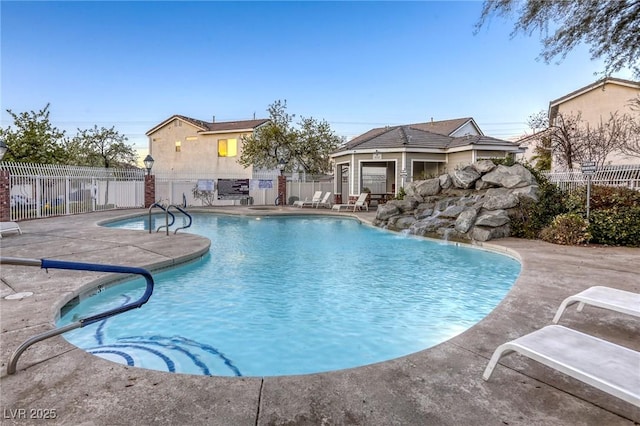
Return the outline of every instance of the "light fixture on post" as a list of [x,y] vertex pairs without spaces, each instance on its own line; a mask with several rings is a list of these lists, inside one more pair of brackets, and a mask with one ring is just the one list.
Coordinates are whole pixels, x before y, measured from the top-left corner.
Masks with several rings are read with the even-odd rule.
[[5,142],[3,142],[5,141],[0,139],[0,160],[3,158],[8,148]]
[[282,175],[286,166],[286,162],[283,154],[279,151],[281,147],[283,146],[279,145],[275,147],[274,152],[275,159],[277,160],[277,167],[280,172],[280,175]]
[[284,157],[277,150],[281,147],[276,145],[274,152],[275,157],[277,160],[277,167],[279,170],[279,175],[277,181],[278,195],[276,199],[277,200],[276,205],[285,206],[286,184],[286,178],[283,173],[286,167],[287,163]]
[[147,171],[147,175],[150,175],[152,167],[154,163],[154,159],[152,158],[150,154],[148,154],[143,161],[144,164]]

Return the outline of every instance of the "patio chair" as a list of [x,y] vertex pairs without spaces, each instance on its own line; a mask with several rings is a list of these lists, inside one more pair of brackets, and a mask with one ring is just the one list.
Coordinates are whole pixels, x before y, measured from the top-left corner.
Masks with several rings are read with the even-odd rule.
[[502,344],[496,349],[483,374],[484,380],[489,380],[496,365],[503,355],[515,352],[563,373],[634,405],[640,407],[640,374],[634,374],[640,364],[640,352],[558,325],[550,325],[509,342]]
[[322,205],[323,207],[327,207],[330,208],[332,204],[329,200],[331,196],[332,193],[331,192],[327,192],[322,198],[322,199],[318,201],[315,205],[316,209],[317,208]]
[[302,208],[302,207],[307,206],[312,206],[316,203],[320,201],[322,196],[322,191],[316,191],[310,201],[307,197],[305,200],[298,200],[293,203],[294,206]]
[[354,203],[342,204],[334,204],[331,209],[340,211],[343,207],[348,208],[354,207],[353,208],[354,213],[357,209],[361,209],[363,208],[368,211],[368,205],[366,201],[369,194],[365,192],[360,194],[358,198]]
[[22,233],[20,228],[19,225],[15,222],[0,222],[0,238],[2,238],[2,234],[10,232],[18,232],[18,235]]
[[575,295],[566,298],[561,304],[552,321],[556,325],[565,310],[568,306],[578,302],[577,312],[581,312],[585,304],[630,315],[640,317],[640,294],[603,286],[593,286]]

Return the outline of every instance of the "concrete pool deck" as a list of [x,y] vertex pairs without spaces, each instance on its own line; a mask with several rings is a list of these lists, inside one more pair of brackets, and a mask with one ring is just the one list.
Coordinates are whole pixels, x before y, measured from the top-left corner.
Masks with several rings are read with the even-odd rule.
[[[498,345],[551,323],[554,313],[564,298],[593,285],[604,285],[640,293],[640,249],[613,247],[565,247],[534,241],[509,238],[492,242],[491,247],[518,255],[522,263],[522,272],[510,292],[492,313],[468,331],[435,347],[399,359],[348,370],[302,376],[233,378],[173,374],[129,367],[104,360],[76,348],[59,336],[35,344],[20,357],[15,375],[6,375],[10,354],[28,338],[54,327],[55,314],[70,298],[108,278],[100,273],[53,270],[11,265],[1,265],[0,309],[1,341],[0,413],[3,424],[147,425],[335,425],[532,425],[630,425],[640,421],[640,408],[634,406],[516,354],[503,358],[487,383],[481,377],[490,356]],[[208,252],[209,240],[190,234],[169,235],[98,227],[99,222],[133,214],[145,214],[146,209],[105,212],[20,222],[23,234],[6,234],[0,241],[2,257],[41,258],[137,266],[156,270]],[[640,351],[640,319],[591,307],[579,314],[573,306],[562,316],[561,324]],[[253,209],[247,206],[209,210],[245,214],[317,214],[318,209]],[[4,297],[21,292],[34,292],[32,297],[10,301]],[[356,213],[365,223],[374,218],[376,212]],[[51,412],[55,409],[55,420],[38,419]]]

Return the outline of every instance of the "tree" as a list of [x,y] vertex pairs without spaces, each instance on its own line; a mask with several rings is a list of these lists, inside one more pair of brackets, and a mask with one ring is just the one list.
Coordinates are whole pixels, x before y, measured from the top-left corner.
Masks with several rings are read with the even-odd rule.
[[613,152],[622,150],[629,135],[631,122],[629,116],[625,114],[621,115],[616,112],[609,115],[611,116],[606,122],[602,121],[595,127],[591,127],[587,125],[582,134],[583,141],[581,150],[576,153],[576,160],[581,162],[588,161],[594,161],[598,167],[605,166],[607,157]]
[[550,139],[549,144],[554,157],[559,166],[572,170],[574,164],[589,161],[595,162],[598,167],[604,166],[609,155],[617,151],[623,151],[626,144],[632,132],[633,121],[628,114],[611,113],[608,121],[602,121],[596,126],[591,126],[587,123],[582,122],[581,115],[559,114],[547,130]]
[[539,31],[543,48],[540,55],[547,64],[554,58],[559,56],[561,61],[573,49],[583,42],[590,46],[591,59],[604,59],[604,74],[609,75],[626,67],[632,70],[637,78],[640,78],[640,0],[549,0],[545,1],[535,0],[485,0],[479,20],[476,24],[476,33],[483,26],[490,16],[495,15],[506,17],[516,13],[518,17],[512,32],[512,37],[520,33],[531,35],[534,31]]
[[560,167],[565,167],[572,171],[574,163],[577,161],[577,154],[582,148],[583,139],[580,130],[581,114],[576,115],[578,116],[558,114],[553,124],[549,125],[549,130],[550,146],[554,157]]
[[277,100],[267,108],[271,120],[256,130],[254,134],[243,138],[243,150],[238,162],[245,167],[253,166],[257,168],[272,169],[277,168],[279,160],[284,160],[284,171],[294,171],[300,168],[311,174],[327,172],[330,168],[329,161],[329,154],[337,149],[341,140],[331,129],[326,120],[319,121],[313,118],[301,118],[297,128],[292,125],[295,116],[286,112],[286,101]]
[[24,112],[17,114],[11,110],[7,110],[13,119],[15,127],[0,128],[0,138],[4,139],[8,149],[3,160],[8,161],[53,164],[67,164],[68,158],[65,147],[69,140],[65,137],[65,132],[58,129],[52,125],[49,118],[50,112],[48,103],[43,109],[37,111]]
[[[76,164],[88,166],[109,168],[114,167],[136,167],[137,157],[137,152],[130,146],[126,144],[127,138],[112,127],[108,129],[103,127],[99,129],[96,124],[92,129],[82,130],[78,128],[78,133],[68,145],[68,149],[76,154]],[[107,180],[105,193],[104,204],[108,204],[109,196],[109,180]]]
[[533,150],[534,155],[530,158],[535,162],[535,169],[541,171],[547,171],[551,170],[552,164],[552,155],[551,138],[547,134],[543,134],[537,142]]
[[552,165],[552,155],[551,138],[548,129],[548,114],[544,111],[540,111],[528,117],[527,123],[534,133],[531,137],[533,140],[533,149],[532,151],[534,154],[531,158],[535,165],[535,169],[541,171],[550,170]]
[[67,146],[67,149],[75,154],[76,158],[77,164],[82,165],[107,168],[114,167],[136,167],[137,159],[137,153],[134,148],[126,144],[127,138],[112,127],[108,129],[103,127],[99,129],[95,124],[92,129],[82,130],[78,128],[78,133]]
[[640,157],[640,94],[629,102],[630,108],[635,115],[630,118],[628,133],[626,140],[621,149],[623,153],[632,156],[636,156]]

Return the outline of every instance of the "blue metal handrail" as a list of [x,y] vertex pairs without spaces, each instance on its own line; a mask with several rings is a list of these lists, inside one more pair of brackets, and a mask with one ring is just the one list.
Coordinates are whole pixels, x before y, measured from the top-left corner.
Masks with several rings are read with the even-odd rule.
[[153,278],[149,271],[143,268],[112,265],[42,259],[31,259],[7,257],[0,257],[0,264],[5,264],[25,266],[39,266],[43,269],[60,269],[84,271],[106,272],[141,275],[146,279],[146,288],[144,293],[141,298],[136,301],[106,311],[99,314],[84,318],[62,327],[39,334],[29,339],[23,343],[15,350],[10,359],[7,369],[7,374],[11,375],[15,373],[18,359],[23,352],[29,347],[35,343],[77,328],[83,327],[113,316],[142,306],[148,301],[153,292],[154,284]]

